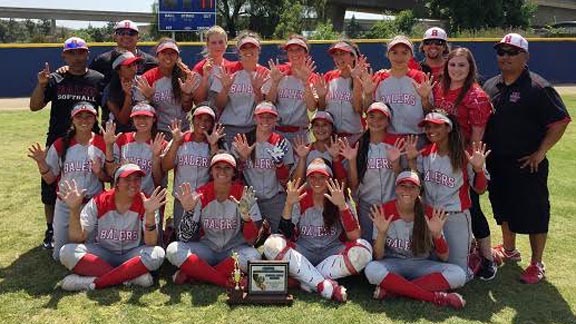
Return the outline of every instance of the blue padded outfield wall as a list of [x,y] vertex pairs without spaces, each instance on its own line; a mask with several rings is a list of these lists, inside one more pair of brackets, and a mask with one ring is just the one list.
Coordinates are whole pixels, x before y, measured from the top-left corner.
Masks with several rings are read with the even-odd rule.
[[[19,97],[28,97],[36,84],[37,73],[43,68],[45,62],[49,63],[52,71],[63,64],[60,44],[5,44],[0,46],[0,62],[2,62],[2,72],[0,76],[0,98]],[[551,82],[557,84],[576,83],[576,64],[573,57],[576,52],[576,39],[529,39],[530,47],[530,58],[529,65],[532,70],[540,74]],[[498,73],[495,52],[492,48],[497,39],[459,41],[451,42],[452,47],[468,47],[474,53],[481,79],[486,79]],[[385,56],[385,42],[381,40],[367,40],[358,43],[363,54],[367,56],[374,70],[389,67],[389,63]],[[311,53],[316,63],[319,72],[325,72],[333,68],[333,61],[327,53],[328,46],[333,42],[313,41],[311,47]],[[183,61],[190,66],[201,59],[202,43],[182,43],[181,48]],[[281,61],[285,60],[285,54],[279,47],[279,42],[264,42],[260,59],[260,63],[267,66],[269,58],[277,58]],[[93,44],[90,48],[90,60],[99,54],[110,49],[116,44],[108,43],[106,44]],[[226,57],[232,60],[236,60],[236,55],[231,45]],[[145,43],[141,48],[146,51],[152,51],[153,44]],[[417,57],[419,61],[423,55],[417,51],[419,43],[415,43]]]

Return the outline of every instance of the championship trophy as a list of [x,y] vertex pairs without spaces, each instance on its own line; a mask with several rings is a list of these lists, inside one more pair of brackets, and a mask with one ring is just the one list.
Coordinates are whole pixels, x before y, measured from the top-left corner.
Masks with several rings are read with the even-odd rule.
[[252,304],[293,305],[293,296],[287,293],[288,283],[288,262],[282,261],[248,261],[248,266],[247,287],[242,286],[242,281],[243,275],[239,265],[239,257],[237,252],[233,252],[232,257],[234,260],[234,267],[231,276],[233,283],[233,287],[228,290],[228,297],[227,302],[229,305]]

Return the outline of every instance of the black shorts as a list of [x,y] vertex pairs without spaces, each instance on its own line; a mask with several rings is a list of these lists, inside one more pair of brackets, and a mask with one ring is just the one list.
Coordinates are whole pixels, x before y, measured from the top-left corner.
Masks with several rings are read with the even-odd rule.
[[548,233],[550,214],[549,192],[547,186],[548,170],[548,160],[544,159],[540,164],[536,173],[530,173],[529,167],[520,170],[521,164],[514,159],[497,159],[491,158],[487,166],[491,177],[488,189],[494,216],[498,224],[507,222],[511,231],[515,233],[526,234]]
[[56,181],[52,184],[47,184],[42,178],[41,183],[41,199],[43,204],[48,205],[55,205],[56,200],[57,196],[56,191]]

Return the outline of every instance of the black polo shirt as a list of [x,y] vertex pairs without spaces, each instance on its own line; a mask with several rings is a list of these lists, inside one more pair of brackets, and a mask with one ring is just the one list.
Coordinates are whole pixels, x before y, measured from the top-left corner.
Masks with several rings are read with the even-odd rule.
[[485,91],[491,98],[495,111],[488,122],[485,135],[485,141],[491,150],[494,158],[512,158],[516,159],[534,153],[539,147],[546,134],[548,127],[557,122],[569,122],[570,118],[565,105],[559,95],[550,83],[537,74],[525,69],[517,80],[509,86],[505,84],[500,74],[488,80],[483,87]]
[[[103,53],[96,57],[92,62],[89,67],[103,74],[105,78],[104,81],[104,85],[107,85],[110,81],[113,72],[112,65],[113,61],[123,52],[119,52],[117,48],[113,49]],[[136,49],[136,54],[134,55],[143,59],[137,63],[137,75],[141,75],[145,72],[157,66],[157,61],[155,57],[139,49]]]

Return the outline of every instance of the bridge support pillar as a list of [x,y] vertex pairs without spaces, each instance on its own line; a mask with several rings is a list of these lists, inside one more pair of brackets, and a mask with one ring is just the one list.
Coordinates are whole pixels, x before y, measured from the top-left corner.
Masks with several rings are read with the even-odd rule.
[[339,4],[332,4],[328,3],[326,8],[327,16],[331,21],[333,25],[335,31],[340,32],[344,31],[344,20],[346,8],[346,6]]

